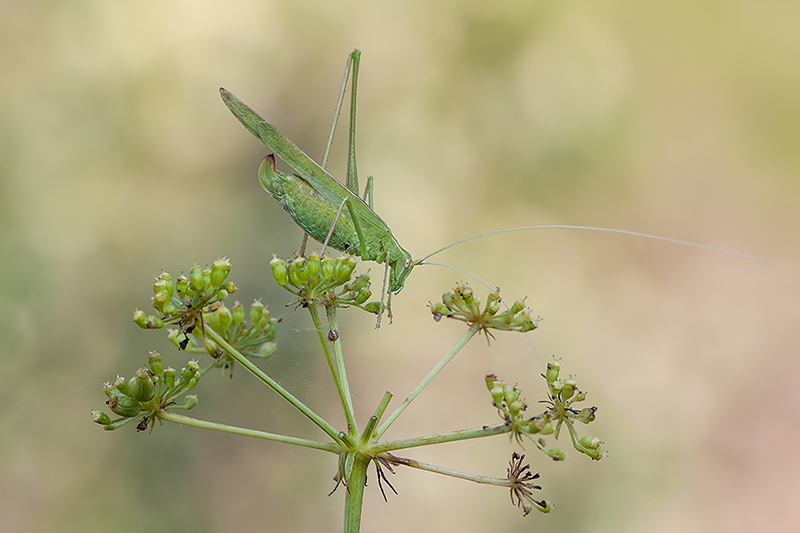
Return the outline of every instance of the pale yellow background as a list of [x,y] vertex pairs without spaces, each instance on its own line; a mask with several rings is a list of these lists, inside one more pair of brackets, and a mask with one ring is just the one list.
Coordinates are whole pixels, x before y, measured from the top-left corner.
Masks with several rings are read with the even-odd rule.
[[[341,526],[343,492],[327,497],[336,461],[326,454],[170,425],[139,435],[132,426],[109,434],[91,423],[90,409],[103,407],[102,382],[134,372],[151,349],[161,349],[167,363],[180,368],[189,357],[170,349],[162,334],[140,331],[129,319],[133,307],[148,308],[152,276],[230,255],[243,302],[261,296],[284,321],[279,337],[281,352],[263,368],[340,427],[335,395],[302,311],[293,312],[267,273],[270,254],[290,255],[302,234],[257,184],[256,167],[267,151],[232,118],[216,92],[221,84],[249,103],[316,158],[322,153],[348,51],[362,48],[358,139],[361,176],[375,175],[376,208],[414,257],[474,233],[527,224],[581,224],[644,231],[744,252],[777,262],[778,267],[695,249],[611,234],[550,230],[486,238],[441,255],[441,260],[475,272],[512,299],[523,296],[543,322],[533,337],[543,355],[556,354],[601,410],[589,431],[604,440],[610,456],[598,464],[574,453],[561,465],[527,450],[555,513],[522,517],[503,490],[402,469],[391,480],[400,493],[383,504],[371,473],[363,531],[545,531],[606,532],[797,531],[800,469],[798,218],[800,207],[800,5],[786,0],[636,1],[190,2],[0,1],[0,519],[5,532],[337,531]],[[402,399],[461,334],[459,324],[433,323],[425,306],[465,275],[421,266],[395,301],[395,324],[376,333],[366,314],[343,314],[343,335],[361,422],[388,388]],[[543,395],[541,368],[523,339],[504,333],[488,350],[483,340],[463,352],[386,436],[399,438],[496,422],[482,379],[488,371],[521,385],[531,405]],[[214,373],[201,381],[196,417],[319,438],[322,434],[239,369],[232,381]],[[501,437],[413,451],[408,456],[477,473],[502,476],[514,447]],[[340,140],[332,170],[341,177],[345,143]]]

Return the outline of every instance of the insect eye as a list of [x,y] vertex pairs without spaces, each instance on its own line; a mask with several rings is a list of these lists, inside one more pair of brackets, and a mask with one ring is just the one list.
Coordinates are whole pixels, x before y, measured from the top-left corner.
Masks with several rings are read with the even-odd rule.
[[404,268],[408,268],[410,266],[411,262],[411,260],[407,258],[404,263]]

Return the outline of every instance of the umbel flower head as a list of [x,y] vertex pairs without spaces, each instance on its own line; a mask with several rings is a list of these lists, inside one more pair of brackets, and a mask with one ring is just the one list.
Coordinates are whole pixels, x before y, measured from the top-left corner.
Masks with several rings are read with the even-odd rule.
[[601,449],[601,441],[595,437],[587,436],[579,437],[574,425],[575,421],[587,424],[595,420],[596,407],[576,409],[575,404],[584,400],[587,394],[577,389],[577,384],[573,378],[558,380],[560,368],[558,361],[551,361],[544,376],[548,384],[548,399],[543,402],[548,406],[546,410],[534,416],[530,416],[525,412],[528,408],[527,402],[522,398],[520,388],[516,385],[512,386],[504,383],[493,374],[487,375],[485,381],[492,398],[492,403],[511,430],[511,434],[518,444],[523,445],[523,438],[529,439],[542,451],[554,460],[559,461],[566,459],[566,451],[560,448],[547,449],[543,438],[534,439],[533,435],[553,435],[558,438],[561,428],[567,426],[573,446],[578,451],[596,460],[603,458],[607,453]]
[[202,375],[198,363],[193,360],[189,361],[178,377],[174,368],[164,368],[160,354],[152,351],[148,358],[148,367],[141,366],[130,379],[118,376],[113,383],[106,383],[103,389],[108,399],[106,403],[112,413],[120,417],[113,420],[101,410],[92,410],[93,420],[108,430],[113,430],[131,422],[140,415],[144,416],[137,425],[137,431],[143,431],[150,427],[151,432],[159,412],[166,409],[192,409],[197,403],[197,397],[193,395],[186,395],[181,406],[176,403],[177,398],[194,388]]
[[169,330],[169,338],[179,349],[195,353],[209,353],[216,361],[216,366],[229,367],[232,360],[217,344],[205,334],[206,327],[211,327],[227,342],[246,356],[265,358],[270,356],[277,350],[274,341],[276,327],[279,321],[271,317],[270,313],[260,301],[254,301],[247,314],[243,305],[236,301],[230,310],[223,302],[237,290],[235,284],[227,279],[231,269],[231,263],[226,257],[215,261],[209,269],[195,265],[190,269],[188,277],[182,274],[175,281],[168,272],[163,272],[157,277],[153,286],[154,295],[152,301],[158,315],[147,316],[142,310],[135,310],[133,320],[144,329],[157,329],[174,323],[178,328]]
[[517,300],[506,311],[501,312],[502,301],[499,287],[487,296],[485,307],[480,308],[481,299],[474,295],[472,290],[467,284],[460,284],[451,292],[445,293],[442,297],[442,301],[429,304],[434,318],[438,322],[443,317],[464,321],[471,326],[478,326],[489,339],[490,329],[505,331],[527,332],[537,328],[540,318],[532,319],[524,304],[524,300]]
[[279,285],[297,297],[297,305],[303,307],[318,305],[326,307],[337,307],[354,306],[376,314],[381,306],[379,302],[366,303],[372,294],[370,290],[370,277],[368,273],[361,274],[353,279],[353,273],[357,263],[353,256],[342,256],[335,259],[313,253],[308,256],[295,256],[287,260],[280,259],[274,256],[270,264],[274,279]]

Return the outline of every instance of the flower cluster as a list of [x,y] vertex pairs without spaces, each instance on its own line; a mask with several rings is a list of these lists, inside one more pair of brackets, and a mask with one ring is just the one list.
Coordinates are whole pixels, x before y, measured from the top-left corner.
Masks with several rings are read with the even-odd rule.
[[458,285],[453,292],[445,293],[442,297],[442,302],[429,304],[434,318],[438,322],[443,317],[464,321],[471,326],[476,325],[481,328],[488,337],[490,329],[509,331],[527,332],[536,328],[540,319],[532,319],[522,299],[515,301],[507,311],[500,312],[502,301],[499,288],[489,294],[482,311],[480,307],[481,299],[474,295],[472,289],[466,285]]
[[574,448],[578,451],[598,461],[606,454],[600,447],[601,442],[595,437],[585,436],[579,438],[573,422],[577,421],[587,424],[595,420],[596,406],[579,410],[572,407],[575,403],[585,400],[586,394],[578,390],[575,380],[571,378],[563,380],[558,379],[560,368],[558,361],[551,361],[548,365],[545,377],[548,385],[549,391],[547,403],[550,407],[540,414],[530,417],[526,415],[527,403],[521,396],[521,391],[517,385],[512,386],[502,382],[493,374],[487,375],[485,381],[492,398],[492,403],[498,410],[502,418],[511,427],[511,433],[521,446],[523,436],[534,442],[540,450],[556,461],[565,460],[567,453],[561,448],[546,448],[544,439],[533,439],[533,434],[544,435],[554,434],[557,439],[563,424],[568,428]]
[[308,257],[298,256],[285,260],[273,256],[270,265],[274,279],[279,285],[296,296],[299,306],[306,307],[313,305],[321,305],[325,307],[355,306],[374,314],[380,310],[380,302],[366,302],[371,297],[369,273],[363,273],[352,280],[352,275],[356,265],[356,260],[348,255],[335,259],[312,252]]
[[150,426],[151,430],[160,410],[169,408],[178,409],[192,409],[197,403],[197,396],[187,394],[182,405],[177,406],[176,399],[196,386],[202,374],[196,361],[190,360],[178,375],[173,367],[164,368],[160,354],[152,351],[148,358],[148,367],[141,366],[130,379],[118,375],[114,383],[105,383],[103,390],[108,398],[106,403],[111,411],[120,417],[113,420],[103,411],[93,410],[92,415],[95,422],[104,426],[105,430],[113,430],[130,422],[140,415],[145,414],[137,426],[137,430],[144,431]]
[[[244,307],[238,300],[230,310],[222,301],[209,306],[203,315],[207,326],[212,328],[232,346],[247,357],[267,358],[275,353],[277,346],[274,341],[277,325],[281,321],[271,317],[269,310],[259,301],[253,301],[247,314]],[[178,347],[192,353],[208,353],[222,365],[229,365],[232,361],[215,341],[203,335],[203,328],[194,328],[191,336],[182,337],[180,330],[175,329],[169,330],[169,338]]]
[[158,314],[148,316],[140,309],[135,310],[133,317],[135,323],[144,329],[160,329],[166,324],[177,324],[189,334],[195,328],[203,312],[210,311],[210,306],[224,300],[237,289],[232,281],[225,282],[231,268],[231,262],[225,257],[214,262],[211,268],[202,268],[196,264],[192,267],[188,278],[182,273],[175,281],[168,272],[163,272],[157,277],[153,287],[152,303]]

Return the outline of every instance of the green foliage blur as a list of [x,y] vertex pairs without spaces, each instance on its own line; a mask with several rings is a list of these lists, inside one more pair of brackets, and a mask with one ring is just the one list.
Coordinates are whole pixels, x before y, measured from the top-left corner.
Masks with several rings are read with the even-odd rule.
[[[800,218],[800,5],[779,0],[690,2],[568,1],[330,2],[326,1],[134,2],[0,1],[0,514],[5,532],[334,531],[341,527],[342,494],[327,497],[336,465],[324,454],[180,427],[157,427],[150,436],[126,428],[110,433],[91,423],[90,409],[103,407],[102,382],[135,372],[154,348],[174,367],[186,363],[162,335],[141,330],[130,320],[132,309],[148,307],[153,276],[228,255],[243,304],[260,297],[283,322],[267,372],[323,413],[334,393],[304,315],[291,309],[268,275],[272,252],[285,257],[298,247],[302,233],[258,186],[255,172],[266,149],[238,124],[219,99],[218,86],[229,88],[313,156],[321,159],[347,55],[355,46],[363,50],[359,92],[358,152],[360,176],[375,175],[376,210],[415,258],[475,233],[528,224],[587,224],[647,232],[750,253],[780,263],[778,268],[715,253],[617,235],[557,230],[511,234],[475,241],[442,255],[440,260],[472,271],[508,294],[528,294],[527,304],[544,319],[534,337],[541,353],[567,359],[601,409],[595,428],[613,454],[598,465],[576,458],[563,465],[534,463],[555,513],[524,518],[508,504],[506,492],[400,470],[391,481],[400,493],[384,505],[371,476],[364,517],[365,531],[597,531],[796,531],[800,468],[794,444],[800,436],[798,241]],[[455,324],[434,324],[425,305],[460,280],[478,284],[453,271],[421,266],[394,302],[394,325],[374,332],[369,317],[342,315],[357,408],[365,419],[386,389],[401,399],[462,333]],[[524,389],[540,388],[542,368],[526,343],[499,336],[490,347],[471,347],[395,426],[387,437],[416,436],[452,423],[453,429],[481,424],[495,414],[482,391],[485,374],[515,375]],[[196,414],[210,420],[316,436],[315,429],[243,373],[204,378]],[[503,475],[506,462],[493,459],[510,445],[501,439],[421,450],[415,458],[488,475]],[[330,169],[343,177],[346,142],[340,137]],[[781,407],[765,401],[764,391],[780,392]],[[376,281],[384,267],[372,265]]]

